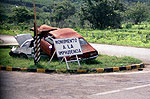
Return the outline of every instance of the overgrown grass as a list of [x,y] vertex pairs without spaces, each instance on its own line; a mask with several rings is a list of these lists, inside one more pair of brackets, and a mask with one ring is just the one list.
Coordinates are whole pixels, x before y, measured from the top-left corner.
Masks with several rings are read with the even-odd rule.
[[10,35],[14,35],[14,36],[18,34],[24,34],[29,33],[33,35],[34,34],[32,30],[31,32],[30,29],[33,27],[22,24],[16,26],[15,24],[2,24],[4,25],[0,25],[0,34]]
[[12,35],[16,36],[18,34],[24,34],[29,33],[33,35],[33,32],[28,30],[12,30],[14,29],[10,30],[6,30],[2,29],[1,31],[0,29],[0,34],[7,35]]
[[[66,65],[65,62],[62,62],[60,65],[60,61],[56,60],[58,59],[52,60],[52,61],[50,65],[48,63],[49,59],[47,58],[42,58],[39,64],[38,65],[34,65],[33,59],[22,59],[17,57],[13,57],[9,56],[9,54],[10,48],[1,48],[0,51],[0,65],[16,67],[20,67],[35,68],[53,69],[66,69]],[[118,66],[124,66],[134,64],[141,63],[141,60],[130,57],[121,57],[111,56],[103,55],[98,55],[100,56],[95,59],[96,60],[81,61],[81,62],[81,68],[85,69],[86,68],[90,69],[91,68],[104,68]],[[69,64],[71,69],[76,69],[80,68],[78,65],[77,67],[77,63],[71,63]]]
[[150,24],[142,23],[144,24],[138,25],[130,25],[132,26],[127,28],[127,24],[123,24],[123,29],[110,29],[100,30],[84,29],[74,29],[83,36],[88,42],[97,43],[106,44],[115,45],[132,46],[137,47],[141,47],[150,48]]

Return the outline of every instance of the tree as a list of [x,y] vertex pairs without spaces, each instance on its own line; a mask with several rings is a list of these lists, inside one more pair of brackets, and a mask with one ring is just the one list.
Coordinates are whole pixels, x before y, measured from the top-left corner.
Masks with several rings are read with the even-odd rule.
[[57,23],[57,27],[58,26],[60,22],[66,19],[71,16],[75,13],[75,5],[74,7],[73,3],[70,2],[65,0],[66,1],[61,2],[57,2],[54,6],[52,12],[52,16],[50,17],[51,19],[51,21],[55,21]]
[[13,12],[13,16],[12,14],[11,18],[18,23],[28,22],[29,20],[34,18],[34,16],[33,12],[29,10],[25,7],[15,7],[12,12]]
[[[121,16],[119,11],[120,3],[118,0],[113,1],[105,0],[89,0],[84,2],[86,3],[82,6],[80,15],[81,17],[81,21],[87,20],[91,23],[93,28],[100,28],[102,29],[110,27],[115,28],[119,28],[121,24]],[[82,21],[81,23],[83,23]]]
[[8,15],[7,17],[3,10],[0,9],[0,24],[1,24],[8,19]]
[[136,24],[138,24],[142,22],[143,21],[147,20],[149,12],[149,8],[148,10],[149,7],[144,3],[136,2],[138,3],[135,3],[131,6],[129,8],[126,13],[129,19],[130,19]]

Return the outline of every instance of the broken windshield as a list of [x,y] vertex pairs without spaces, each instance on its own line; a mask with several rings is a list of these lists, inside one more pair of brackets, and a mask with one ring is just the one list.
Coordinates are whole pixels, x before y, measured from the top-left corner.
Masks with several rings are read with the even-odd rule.
[[52,45],[53,43],[53,39],[49,36],[45,38],[45,42],[46,41],[50,44]]
[[88,44],[83,38],[79,38],[80,45],[82,46],[83,45],[87,45]]

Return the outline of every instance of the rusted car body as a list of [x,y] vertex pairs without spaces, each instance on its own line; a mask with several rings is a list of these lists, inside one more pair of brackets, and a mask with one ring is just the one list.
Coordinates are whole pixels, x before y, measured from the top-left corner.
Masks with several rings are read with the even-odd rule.
[[[53,54],[55,50],[53,42],[53,39],[57,39],[68,38],[76,37],[80,39],[79,40],[83,54],[82,55],[78,55],[79,59],[85,60],[90,59],[96,59],[94,58],[98,57],[98,53],[97,50],[92,47],[82,36],[72,29],[68,28],[64,28],[60,29],[51,27],[45,25],[40,27],[39,26],[38,31],[39,31],[42,38],[41,39],[40,45],[42,50],[50,56],[52,56],[52,54]],[[68,57],[68,59],[72,59],[76,57],[74,56],[70,56],[72,57]],[[57,55],[54,56],[57,57]]]

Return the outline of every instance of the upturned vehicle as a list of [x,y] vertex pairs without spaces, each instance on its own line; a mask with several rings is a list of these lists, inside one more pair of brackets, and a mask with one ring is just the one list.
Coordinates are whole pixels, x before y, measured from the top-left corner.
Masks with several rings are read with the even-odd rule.
[[[78,38],[80,43],[83,54],[82,55],[78,55],[79,59],[82,60],[94,59],[98,57],[98,53],[97,50],[92,47],[82,36],[72,29],[68,28],[61,28],[63,29],[47,26],[49,25],[42,25],[37,29],[39,34],[41,38],[40,44],[41,50],[45,53],[50,57],[52,57],[52,56],[55,51],[53,40],[53,39],[57,39],[70,38],[74,37]],[[10,53],[11,56],[13,56],[17,55],[21,57],[27,57],[25,58],[32,57],[33,57],[33,39],[31,35],[29,37],[29,34],[26,34],[27,37],[25,38],[25,34],[23,34],[15,37],[19,44],[20,45],[16,48],[17,47],[13,47]],[[71,60],[75,58],[75,56],[71,56],[67,57],[68,60],[72,59]],[[57,56],[55,53],[54,57],[57,58]],[[34,28],[30,29],[33,31],[34,31]],[[26,40],[20,39],[18,38],[23,38]]]

